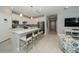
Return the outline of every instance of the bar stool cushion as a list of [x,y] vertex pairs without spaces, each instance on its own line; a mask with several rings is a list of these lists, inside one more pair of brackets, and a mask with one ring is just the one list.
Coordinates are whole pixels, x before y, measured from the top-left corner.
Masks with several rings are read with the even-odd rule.
[[41,31],[37,34],[39,35],[43,33],[43,31]]

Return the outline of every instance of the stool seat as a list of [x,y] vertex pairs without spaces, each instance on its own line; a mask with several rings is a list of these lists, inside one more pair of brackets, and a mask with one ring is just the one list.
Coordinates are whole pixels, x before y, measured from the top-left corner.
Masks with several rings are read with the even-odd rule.
[[43,31],[42,31],[38,33],[38,35],[43,33]]
[[39,36],[37,35],[39,34],[35,34],[35,35],[32,36],[34,37]]

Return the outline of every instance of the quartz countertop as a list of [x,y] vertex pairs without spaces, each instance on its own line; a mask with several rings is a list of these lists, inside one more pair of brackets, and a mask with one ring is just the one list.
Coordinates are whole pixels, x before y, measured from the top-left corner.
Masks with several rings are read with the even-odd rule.
[[34,30],[39,30],[41,28],[30,28],[26,29],[20,28],[15,28],[17,29],[12,29],[12,32],[19,34],[21,34],[27,32],[36,31]]

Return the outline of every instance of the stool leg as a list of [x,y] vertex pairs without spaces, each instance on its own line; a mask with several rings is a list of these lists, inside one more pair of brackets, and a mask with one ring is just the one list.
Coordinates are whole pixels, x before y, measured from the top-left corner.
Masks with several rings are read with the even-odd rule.
[[30,49],[31,50],[33,47],[33,37],[31,41],[32,42],[28,41],[28,45],[26,46],[27,50],[28,53]]

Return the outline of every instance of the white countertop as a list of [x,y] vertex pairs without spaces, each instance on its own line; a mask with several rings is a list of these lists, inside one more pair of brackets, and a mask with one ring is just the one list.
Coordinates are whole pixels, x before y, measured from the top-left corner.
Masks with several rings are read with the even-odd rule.
[[20,28],[15,28],[17,29],[12,29],[12,32],[15,33],[20,34],[28,32],[32,32],[33,31],[41,29],[39,28],[30,28],[26,29]]

